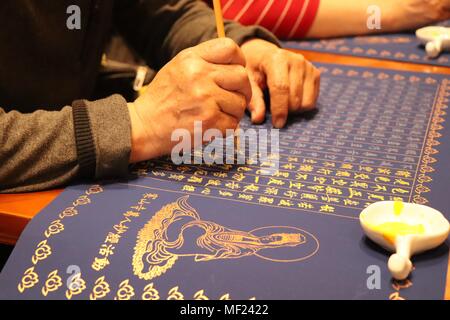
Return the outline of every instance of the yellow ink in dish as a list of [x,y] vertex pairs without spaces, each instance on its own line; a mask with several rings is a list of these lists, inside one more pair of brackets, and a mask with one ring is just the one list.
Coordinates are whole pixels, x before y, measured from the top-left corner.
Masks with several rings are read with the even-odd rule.
[[402,201],[394,201],[394,214],[398,216],[399,215],[400,215],[403,209],[404,205]]
[[386,222],[381,224],[370,227],[375,231],[380,232],[386,240],[392,244],[395,244],[395,240],[397,236],[401,236],[415,234],[425,234],[425,229],[423,224],[419,224],[413,225],[401,222]]

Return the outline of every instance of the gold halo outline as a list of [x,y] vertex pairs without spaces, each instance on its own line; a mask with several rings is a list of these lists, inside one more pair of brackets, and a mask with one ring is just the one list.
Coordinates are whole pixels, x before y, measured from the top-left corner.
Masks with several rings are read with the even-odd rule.
[[259,230],[271,228],[282,228],[293,229],[305,233],[313,238],[317,245],[315,251],[310,254],[306,256],[301,258],[285,260],[268,258],[258,253],[254,253],[254,255],[264,260],[275,262],[286,263],[299,262],[308,259],[313,256],[318,252],[320,245],[320,243],[318,239],[312,234],[311,233],[299,228],[291,226],[264,226],[266,227],[262,227],[251,230],[249,233],[252,233]]

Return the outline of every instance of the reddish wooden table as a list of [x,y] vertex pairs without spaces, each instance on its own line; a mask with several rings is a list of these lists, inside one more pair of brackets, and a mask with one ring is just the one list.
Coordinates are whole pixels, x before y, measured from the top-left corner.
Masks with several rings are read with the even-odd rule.
[[[0,195],[0,242],[8,244],[15,244],[22,231],[28,222],[41,210],[62,192],[62,190],[53,190],[49,191],[23,194]],[[326,62],[340,64],[384,68],[407,71],[414,71],[430,73],[439,73],[450,74],[450,67],[438,67],[427,65],[423,65],[390,61],[331,54],[306,51],[291,50],[303,54],[308,60],[316,62]],[[445,299],[450,300],[450,260],[447,275],[447,281]]]

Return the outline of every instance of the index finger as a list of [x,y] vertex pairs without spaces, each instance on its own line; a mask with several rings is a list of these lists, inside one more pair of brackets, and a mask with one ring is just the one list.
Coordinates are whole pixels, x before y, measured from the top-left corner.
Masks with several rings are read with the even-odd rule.
[[240,65],[246,67],[246,62],[245,58],[240,48],[232,39],[228,38],[219,38],[203,42],[192,49],[202,58],[206,61],[215,64],[235,64]]
[[267,79],[267,83],[270,95],[270,106],[272,117],[272,122],[275,128],[283,128],[287,120],[289,105],[289,70],[288,63],[285,59],[275,58],[264,66]]

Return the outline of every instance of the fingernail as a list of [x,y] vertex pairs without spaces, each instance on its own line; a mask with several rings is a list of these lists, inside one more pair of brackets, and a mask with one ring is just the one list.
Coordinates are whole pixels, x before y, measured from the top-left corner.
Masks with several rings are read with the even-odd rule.
[[285,120],[282,118],[277,118],[276,120],[275,118],[274,126],[279,129],[283,128],[285,124]]

